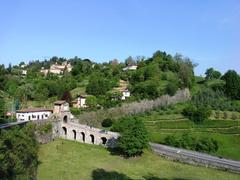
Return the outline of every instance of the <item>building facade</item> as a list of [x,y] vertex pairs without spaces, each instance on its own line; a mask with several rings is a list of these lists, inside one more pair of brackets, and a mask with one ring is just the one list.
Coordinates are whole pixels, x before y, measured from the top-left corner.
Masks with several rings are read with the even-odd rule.
[[53,112],[54,111],[50,109],[40,108],[32,108],[30,109],[25,109],[17,110],[16,113],[16,117],[18,122],[23,121],[27,121],[44,120],[49,118],[49,117]]

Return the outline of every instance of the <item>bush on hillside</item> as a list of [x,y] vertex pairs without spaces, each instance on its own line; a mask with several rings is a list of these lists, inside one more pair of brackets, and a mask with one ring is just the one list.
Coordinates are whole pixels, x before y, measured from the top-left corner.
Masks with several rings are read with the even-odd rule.
[[183,109],[183,110],[182,114],[187,117],[192,121],[196,123],[201,123],[205,120],[211,115],[211,110],[207,107],[203,106],[199,106],[191,105],[191,104],[189,105]]
[[165,138],[164,141],[165,144],[171,146],[197,151],[210,153],[211,152],[216,152],[218,149],[218,142],[215,140],[211,138],[205,137],[199,137],[197,138],[190,135],[192,134],[188,133],[184,133],[179,137],[174,136],[176,135],[170,135]]
[[102,126],[105,127],[111,127],[113,123],[111,119],[109,118],[105,119],[104,119],[102,123]]
[[179,87],[175,84],[177,83],[169,82],[167,85],[166,89],[166,93],[171,96],[172,96],[177,92],[178,88]]

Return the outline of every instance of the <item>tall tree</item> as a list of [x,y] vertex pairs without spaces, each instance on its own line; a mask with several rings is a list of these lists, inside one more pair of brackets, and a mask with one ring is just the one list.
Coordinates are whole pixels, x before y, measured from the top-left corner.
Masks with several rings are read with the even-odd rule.
[[129,157],[141,155],[143,153],[143,149],[148,147],[148,134],[143,122],[140,120],[133,118],[127,118],[129,119],[125,119],[126,122],[123,123],[125,127],[124,126],[124,130],[121,132],[120,133],[121,135],[119,139],[117,144],[118,148],[122,151],[122,153]]
[[205,73],[206,77],[205,77],[207,80],[212,79],[219,79],[221,77],[221,73],[220,72],[215,70],[212,68],[208,68]]
[[240,99],[240,77],[237,73],[237,72],[233,70],[230,70],[226,72],[222,77],[222,78],[225,82],[225,86],[224,87],[226,95],[228,95],[230,98],[235,99]]
[[0,96],[0,123],[4,123],[5,109],[5,105],[4,98]]

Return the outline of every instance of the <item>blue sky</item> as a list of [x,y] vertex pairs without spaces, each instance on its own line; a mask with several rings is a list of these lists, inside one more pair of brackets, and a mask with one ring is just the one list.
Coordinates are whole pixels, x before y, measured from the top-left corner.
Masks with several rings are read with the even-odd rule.
[[0,63],[9,64],[7,63],[17,64],[21,61],[25,61],[48,58],[55,55],[67,58],[77,56],[83,58],[89,58],[97,62],[107,61],[116,58],[122,61],[130,55],[135,56],[141,55],[149,57],[157,50],[162,50],[174,55],[177,52],[189,57],[195,62],[199,64],[196,70],[196,74],[204,74],[207,67],[214,67],[224,73],[227,69],[234,69],[240,72],[240,0],[203,0],[199,1],[193,0],[120,0],[116,1],[112,0],[15,0],[0,0]]

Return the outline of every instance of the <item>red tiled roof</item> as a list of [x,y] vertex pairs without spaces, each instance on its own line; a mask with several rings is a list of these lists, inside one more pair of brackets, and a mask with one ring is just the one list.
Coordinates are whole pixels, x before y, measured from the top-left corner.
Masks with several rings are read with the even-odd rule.
[[15,112],[20,113],[34,112],[38,112],[49,111],[53,112],[53,110],[52,109],[38,108],[27,108],[29,109],[24,109],[18,110]]

